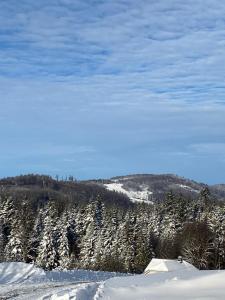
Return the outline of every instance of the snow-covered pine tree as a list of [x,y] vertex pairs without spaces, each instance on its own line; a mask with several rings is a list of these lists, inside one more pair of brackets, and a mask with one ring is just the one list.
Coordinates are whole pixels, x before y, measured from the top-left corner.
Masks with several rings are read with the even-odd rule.
[[10,196],[1,191],[2,193],[0,196],[0,216],[2,224],[3,236],[4,242],[3,240],[4,248],[9,239],[12,226],[13,221],[14,223],[15,217],[16,209],[15,209],[12,196]]
[[5,258],[4,251],[5,246],[4,244],[5,240],[4,233],[3,220],[1,216],[0,219],[0,263],[4,261],[5,260],[4,256]]
[[71,207],[69,211],[68,212],[68,220],[67,235],[69,251],[70,261],[70,268],[76,268],[80,267],[80,262],[79,264],[80,256],[80,250],[81,238],[84,234],[85,230],[85,209],[82,208],[84,207]]
[[224,269],[225,267],[225,209],[224,205],[222,206],[214,207],[214,208],[208,215],[208,223],[209,227],[213,234],[213,239],[212,244],[213,254],[212,258],[213,258],[212,264],[212,268],[216,266],[216,269]]
[[43,269],[51,270],[59,266],[57,246],[58,240],[58,232],[57,223],[58,219],[53,205],[49,204],[47,208],[46,207],[47,212],[44,221],[44,227],[40,244],[38,248],[38,255],[36,260],[36,264],[39,266],[45,268]]
[[32,233],[28,241],[27,248],[28,253],[27,254],[27,261],[30,262],[35,262],[37,258],[38,254],[38,250],[41,241],[44,228],[44,220],[46,216],[47,213],[45,208],[40,208],[37,213],[37,215],[34,221],[34,223]]
[[98,238],[98,232],[95,221],[95,206],[93,202],[92,202],[85,206],[85,212],[83,215],[85,222],[83,220],[83,234],[81,238],[80,249],[80,265],[84,268],[94,268],[95,266],[95,262],[94,258],[95,252],[96,242]]
[[135,271],[134,260],[136,255],[137,247],[137,236],[135,230],[136,220],[137,218],[134,211],[132,210],[131,210],[126,213],[124,220],[121,225],[120,227],[120,231],[121,237],[120,235],[121,247],[120,245],[121,258],[124,263],[124,267],[126,271],[130,272],[134,272]]
[[70,266],[71,261],[70,258],[70,252],[68,240],[68,230],[69,226],[68,221],[68,213],[66,210],[62,216],[60,221],[59,224],[60,231],[58,244],[59,266],[62,269],[68,269]]
[[26,241],[24,239],[24,229],[23,225],[22,220],[19,219],[19,216],[16,216],[16,217],[12,224],[11,225],[11,230],[9,238],[5,248],[5,259],[8,261],[25,261],[26,259],[26,249],[24,246],[26,245]]
[[0,213],[2,217],[3,222],[5,246],[5,260],[10,261],[26,261],[27,253],[27,240],[30,233],[30,221],[31,221],[29,216],[27,203],[25,199],[22,194],[20,199],[11,197],[6,195],[4,198]]
[[154,256],[155,258],[155,253],[153,247],[153,242],[151,230],[152,226],[150,219],[152,208],[143,204],[144,205],[140,205],[137,209],[137,218],[136,223],[134,229],[134,235],[136,242],[136,251],[134,260],[134,264],[135,272],[142,273],[149,262]]

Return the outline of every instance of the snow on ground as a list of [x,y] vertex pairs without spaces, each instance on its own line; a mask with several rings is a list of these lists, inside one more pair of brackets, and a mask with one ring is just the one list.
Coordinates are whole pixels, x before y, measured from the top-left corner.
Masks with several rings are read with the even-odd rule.
[[225,300],[225,294],[224,286],[225,278],[225,271],[194,271],[184,272],[174,271],[170,272],[155,273],[151,275],[138,275],[130,277],[118,278],[114,278],[107,280],[98,295],[98,300],[145,300],[188,300]]
[[33,264],[28,264],[20,262],[15,263],[11,262],[13,263],[0,263],[0,284],[20,283],[26,280],[29,280],[29,278],[34,278],[39,279],[45,276],[45,272],[41,269],[36,267],[35,268]]
[[186,190],[196,193],[200,193],[200,190],[194,189],[192,187],[185,185],[181,184],[177,184],[178,186]]
[[0,263],[0,299],[12,299],[10,298],[28,300],[32,298],[32,300],[39,299],[81,299],[79,300],[93,299],[94,295],[96,292],[100,283],[110,278],[117,276],[124,276],[128,275],[114,272],[107,272],[83,270],[60,271],[60,270],[47,271],[47,272],[30,264],[17,262]]
[[[117,273],[86,271],[88,270],[58,271],[46,272],[31,265],[20,263],[2,263],[0,266],[0,299],[35,300],[71,299],[76,300],[148,300],[220,300],[225,300],[225,294],[224,286],[225,278],[225,271],[200,271],[193,268],[182,269],[172,268],[172,271],[160,272],[156,272],[149,275],[145,275],[121,276]],[[116,275],[120,277],[111,278]]]
[[148,187],[144,187],[143,185],[143,190],[141,191],[129,191],[123,188],[123,184],[114,182],[115,183],[104,184],[104,185],[107,189],[111,191],[115,191],[127,195],[130,200],[134,202],[144,202],[151,203],[153,202],[149,201],[149,196],[152,195],[152,192],[148,190]]
[[51,282],[93,282],[106,280],[112,277],[124,275],[116,272],[108,272],[85,270],[80,269],[76,270],[61,270],[45,271],[31,264],[24,263],[20,262],[6,262],[4,263],[0,263],[0,284],[10,284],[14,283],[16,284],[24,282],[28,284],[34,283]]

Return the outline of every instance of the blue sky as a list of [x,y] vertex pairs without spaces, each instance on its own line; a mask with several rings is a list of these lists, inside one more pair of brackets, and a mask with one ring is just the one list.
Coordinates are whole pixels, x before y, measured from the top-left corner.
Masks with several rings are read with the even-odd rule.
[[41,173],[53,175],[74,175],[77,179],[100,178],[133,173],[173,173],[207,183],[225,182],[225,2],[220,0],[156,0],[47,0],[1,0],[0,5],[0,133],[1,137],[0,150],[0,177],[29,173]]

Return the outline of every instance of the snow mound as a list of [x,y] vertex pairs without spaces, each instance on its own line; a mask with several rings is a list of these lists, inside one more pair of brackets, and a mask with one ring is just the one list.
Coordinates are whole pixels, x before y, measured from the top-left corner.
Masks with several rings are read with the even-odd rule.
[[167,272],[183,270],[184,271],[190,271],[197,270],[194,266],[187,262],[183,260],[182,262],[176,261],[178,260],[163,259],[159,259],[153,258],[149,264],[146,268],[144,272],[146,274],[151,274],[157,272]]
[[119,278],[108,279],[105,283],[102,292],[98,298],[98,300],[106,300],[110,299],[115,300],[135,300],[139,299],[158,300],[181,300],[179,299],[188,300],[200,299],[209,300],[224,300],[225,298],[224,286],[225,276],[225,271],[201,271],[195,270],[188,272],[184,272],[180,271],[153,273],[152,276],[141,275]]
[[0,284],[5,284],[20,283],[24,281],[33,277],[37,278],[45,275],[45,273],[43,270],[36,267],[32,264],[30,264],[19,262],[3,262],[5,263],[0,263]]
[[110,278],[118,276],[128,276],[126,274],[115,272],[94,271],[78,269],[74,270],[61,270],[45,271],[42,269],[36,267],[32,264],[30,264],[19,262],[5,262],[0,264],[0,285],[7,284],[22,284],[20,283],[28,284],[32,284],[53,283],[53,282],[57,283],[68,282],[66,283],[93,282],[104,281]]

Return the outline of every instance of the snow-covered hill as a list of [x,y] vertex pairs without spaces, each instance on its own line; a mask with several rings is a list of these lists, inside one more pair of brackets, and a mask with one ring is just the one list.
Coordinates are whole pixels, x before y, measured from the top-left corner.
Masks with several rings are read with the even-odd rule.
[[[102,200],[106,199],[110,202],[112,198],[114,202],[128,204],[129,199],[133,202],[138,202],[142,201],[147,202],[163,201],[169,191],[173,191],[173,193],[185,196],[188,198],[197,198],[199,194],[205,187],[209,188],[212,198],[219,200],[225,200],[225,184],[220,184],[209,186],[203,183],[199,183],[195,181],[172,174],[138,174],[114,177],[110,179],[102,179],[84,180],[80,181],[72,179],[68,180],[55,180],[49,176],[28,174],[28,175],[0,179],[0,185],[4,187],[10,193],[23,193],[29,192],[34,194],[46,188],[55,193],[56,192],[61,198],[69,196],[70,199],[72,194],[74,194],[77,201],[85,201],[89,198],[94,198],[98,195],[101,195]],[[121,193],[116,195],[112,195],[111,191],[115,191]],[[106,194],[105,188],[108,190]]]
[[[117,177],[112,178],[103,183],[107,190],[114,191],[124,194],[133,202],[144,202],[151,203],[157,200],[163,200],[167,192],[172,191],[175,193],[193,197],[197,197],[201,191],[206,185],[174,175],[168,174],[162,175],[140,174],[138,175],[132,175]],[[216,192],[215,189],[212,191]]]

